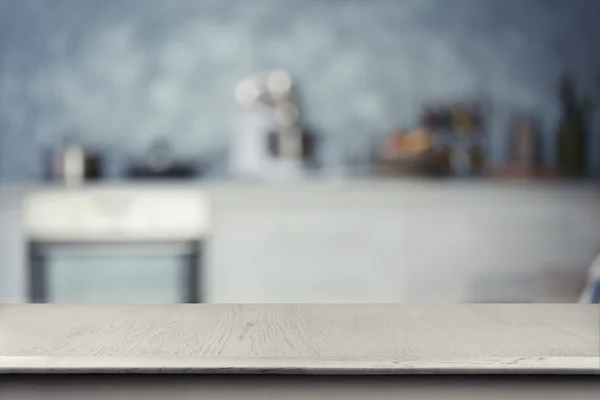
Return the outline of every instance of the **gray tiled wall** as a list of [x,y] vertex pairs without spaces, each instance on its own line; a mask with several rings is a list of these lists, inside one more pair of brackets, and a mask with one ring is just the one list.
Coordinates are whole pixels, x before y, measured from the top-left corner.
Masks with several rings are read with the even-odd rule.
[[[552,127],[558,115],[555,85],[561,70],[575,73],[581,87],[595,92],[600,64],[599,24],[600,2],[593,0],[151,0],[0,0],[0,180],[29,180],[39,176],[39,150],[57,142],[65,132],[77,131],[93,143],[126,152],[138,152],[157,135],[171,135],[180,154],[191,155],[209,152],[225,144],[234,127],[237,110],[232,94],[235,83],[244,75],[268,67],[287,67],[299,78],[309,120],[324,137],[323,157],[328,165],[336,162],[340,152],[396,125],[415,125],[420,102],[427,100],[474,96],[484,99],[491,113],[490,149],[492,162],[500,162],[504,158],[507,123],[513,112],[530,111],[539,113],[545,125],[545,158],[552,161]],[[599,158],[596,150],[593,169],[598,170]]]

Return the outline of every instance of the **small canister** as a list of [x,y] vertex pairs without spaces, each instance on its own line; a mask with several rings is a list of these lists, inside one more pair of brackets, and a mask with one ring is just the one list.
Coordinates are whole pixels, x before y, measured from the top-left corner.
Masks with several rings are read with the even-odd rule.
[[533,174],[540,164],[540,155],[539,130],[537,121],[533,117],[525,116],[521,116],[516,118],[513,124],[513,129],[511,139],[512,142],[510,158],[512,163],[518,165]]

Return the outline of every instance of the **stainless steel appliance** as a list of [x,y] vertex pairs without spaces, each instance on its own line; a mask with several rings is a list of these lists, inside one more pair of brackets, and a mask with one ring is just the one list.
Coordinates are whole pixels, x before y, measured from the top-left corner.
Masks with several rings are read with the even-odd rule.
[[202,276],[203,247],[210,228],[209,200],[199,190],[168,187],[105,187],[99,186],[38,191],[27,197],[24,207],[24,225],[28,247],[28,301],[38,303],[203,303]]
[[199,175],[203,172],[199,167],[188,161],[177,160],[171,147],[171,143],[165,138],[160,138],[151,143],[147,152],[142,160],[137,160],[131,164],[127,173],[129,178],[138,179],[150,179],[154,180],[163,179],[181,179],[192,178]]
[[60,150],[51,150],[46,153],[45,175],[46,181],[56,181],[61,182],[67,185],[73,185],[82,184],[87,181],[92,181],[101,179],[103,172],[103,155],[99,152],[93,151],[82,144],[77,136],[65,138],[65,142]]

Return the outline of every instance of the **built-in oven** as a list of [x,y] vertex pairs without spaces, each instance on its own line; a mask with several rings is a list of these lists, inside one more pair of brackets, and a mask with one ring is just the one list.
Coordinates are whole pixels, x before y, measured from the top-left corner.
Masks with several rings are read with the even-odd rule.
[[208,198],[197,189],[189,188],[179,189],[172,187],[97,187],[65,188],[38,191],[29,195],[24,204],[23,221],[28,251],[28,301],[34,303],[194,303],[205,302],[203,286],[203,269],[204,251],[210,228],[210,210]]

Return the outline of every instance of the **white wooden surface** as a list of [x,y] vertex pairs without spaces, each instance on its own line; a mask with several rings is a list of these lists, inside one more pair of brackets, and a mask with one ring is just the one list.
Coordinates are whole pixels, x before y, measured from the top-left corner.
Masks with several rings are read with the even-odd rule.
[[443,373],[575,373],[600,374],[600,308],[595,305],[529,305],[414,306],[404,305],[253,305],[97,306],[3,305],[0,310],[0,372],[122,372],[224,373],[380,374]]

